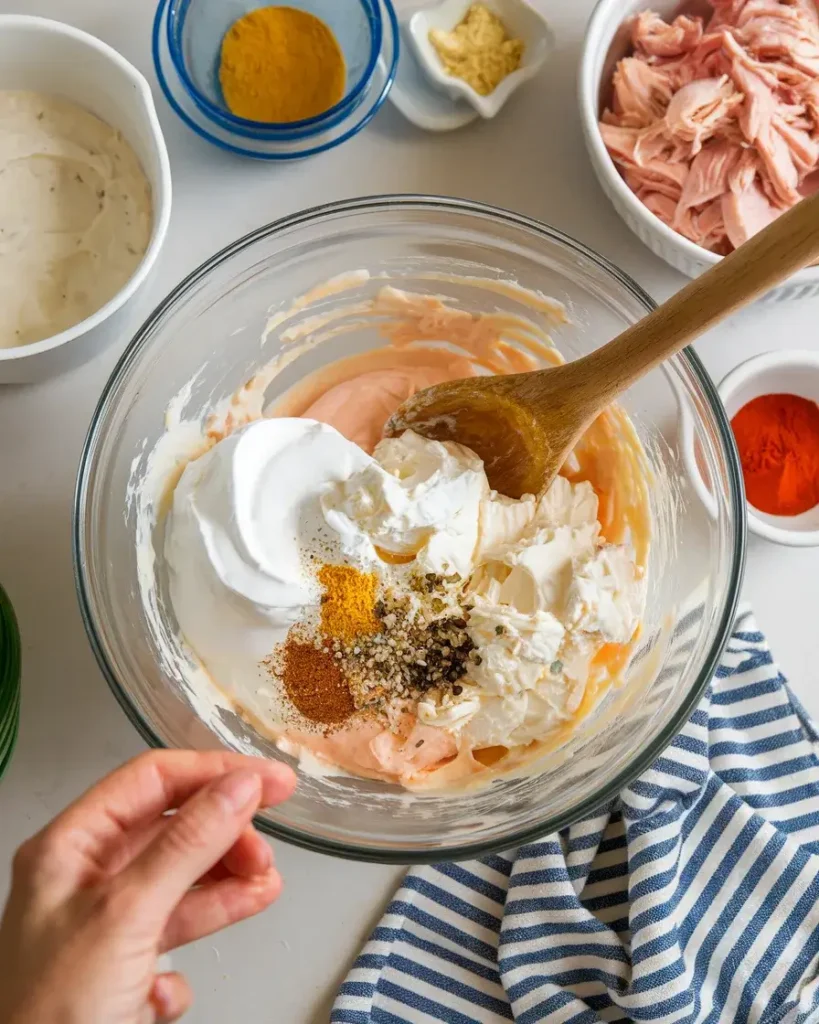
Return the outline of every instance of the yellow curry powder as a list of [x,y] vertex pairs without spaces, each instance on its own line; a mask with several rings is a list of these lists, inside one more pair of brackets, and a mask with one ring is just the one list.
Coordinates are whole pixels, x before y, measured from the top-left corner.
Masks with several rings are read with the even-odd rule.
[[292,122],[320,115],[342,99],[346,83],[346,68],[343,54],[331,29],[321,20],[308,12],[285,6],[268,6],[253,11],[236,21],[225,35],[222,45],[219,78],[225,102],[232,113],[246,119],[261,122]]
[[374,573],[364,573],[353,567],[325,564],[319,570],[318,579],[323,589],[321,612],[321,628],[325,636],[344,641],[354,640],[357,636],[372,635],[381,631],[381,624],[375,613],[378,580]]
[[464,81],[480,95],[488,95],[494,91],[503,79],[520,67],[525,45],[522,40],[510,38],[502,21],[484,4],[472,4],[462,21],[450,32],[434,29],[429,31],[429,40],[436,52],[446,73]]

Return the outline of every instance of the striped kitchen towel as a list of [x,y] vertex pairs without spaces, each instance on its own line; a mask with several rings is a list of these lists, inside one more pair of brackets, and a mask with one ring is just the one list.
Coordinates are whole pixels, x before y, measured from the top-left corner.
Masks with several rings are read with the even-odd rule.
[[559,833],[514,851],[469,862],[412,868],[344,983],[331,1016],[331,1024],[398,1024],[443,1021],[447,1024],[643,1022],[702,1024],[797,1024],[819,1020],[819,765],[816,729],[789,690],[749,612],[741,613],[717,674],[685,728],[657,762],[607,809]]

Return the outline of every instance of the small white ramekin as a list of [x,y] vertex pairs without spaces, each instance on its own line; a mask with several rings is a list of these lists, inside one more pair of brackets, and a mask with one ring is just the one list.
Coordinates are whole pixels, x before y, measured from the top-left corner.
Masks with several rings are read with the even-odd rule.
[[77,366],[98,352],[117,335],[115,316],[143,283],[155,263],[169,227],[172,194],[170,162],[149,86],[142,74],[111,47],[90,35],[60,22],[27,15],[0,15],[0,89],[25,89],[61,95],[87,109],[119,131],[132,146],[151,184],[153,207],[153,230],[145,255],[127,284],[94,314],[70,328],[42,341],[12,348],[0,348],[0,383],[25,383],[41,380]]
[[[599,0],[588,25],[581,57],[578,88],[581,124],[587,150],[599,183],[621,217],[642,242],[668,263],[688,276],[695,277],[719,261],[721,257],[703,248],[674,231],[648,210],[629,188],[606,150],[598,126],[599,117],[607,102],[610,83],[617,61],[628,53],[631,44],[626,22],[642,10],[653,9],[666,18],[672,18],[681,10],[679,0]],[[819,267],[811,267],[798,273],[766,295],[762,301],[794,299],[819,294]]]
[[[819,353],[807,351],[791,350],[767,353],[753,357],[742,363],[728,374],[719,385],[719,393],[730,421],[742,407],[755,398],[767,394],[793,394],[819,403]],[[797,516],[781,517],[763,513],[746,503],[747,518],[749,530],[762,538],[782,545],[794,547],[819,547],[819,506]],[[690,424],[684,418],[681,427],[683,456],[691,483],[706,508],[713,512],[713,498],[703,475],[694,446],[694,434]]]
[[554,47],[554,38],[550,28],[541,13],[524,0],[486,0],[486,4],[503,22],[512,38],[521,38],[525,44],[520,68],[510,74],[487,96],[481,95],[465,82],[446,73],[429,39],[430,29],[440,29],[448,31],[461,22],[471,5],[472,0],[444,0],[439,5],[418,10],[409,20],[408,29],[417,58],[431,80],[437,87],[455,99],[465,99],[484,118],[493,118],[520,85],[532,78],[540,69]]

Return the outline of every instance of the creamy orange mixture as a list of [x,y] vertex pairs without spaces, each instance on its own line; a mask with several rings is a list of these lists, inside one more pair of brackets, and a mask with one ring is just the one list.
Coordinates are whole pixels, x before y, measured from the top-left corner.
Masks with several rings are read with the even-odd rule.
[[[429,385],[483,373],[521,372],[564,361],[558,351],[546,342],[538,344],[514,317],[496,314],[475,315],[448,308],[443,301],[426,296],[408,298],[387,298],[399,318],[383,327],[388,346],[334,362],[302,380],[275,404],[269,415],[306,417],[326,422],[370,453],[382,436],[384,424],[403,401]],[[409,712],[390,731],[373,719],[356,719],[329,734],[288,731],[287,743],[310,751],[324,761],[363,776],[416,783],[427,773],[434,772],[437,784],[450,783],[492,767],[507,767],[511,759],[506,748],[460,752],[453,737],[443,729],[423,725]],[[598,496],[600,521],[606,541],[613,543],[632,542],[638,565],[646,566],[650,531],[645,455],[629,418],[614,405],[587,432],[562,474],[573,482],[590,481]],[[637,637],[629,644],[607,644],[595,658],[584,698],[574,721],[550,738],[550,747],[566,741],[577,723],[591,712],[607,688],[623,674]],[[447,340],[449,348],[432,347],[429,342]]]
[[[568,322],[562,304],[508,281],[440,275],[414,275],[412,286],[442,287],[465,285],[482,290],[491,309],[494,300],[511,300],[522,313],[490,312],[476,314],[458,308],[454,301],[373,281],[366,272],[354,272],[325,282],[270,318],[265,336],[277,337],[281,351],[207,417],[202,428],[183,420],[156,446],[142,500],[158,522],[167,510],[169,498],[184,466],[240,427],[263,416],[305,416],[329,424],[370,453],[380,437],[384,423],[406,398],[432,384],[479,374],[521,372],[564,361],[547,334],[546,326]],[[511,750],[501,747],[460,751],[448,730],[420,724],[411,710],[398,715],[390,730],[376,720],[357,718],[326,734],[313,728],[273,730],[249,692],[236,709],[262,734],[272,735],[282,750],[298,756],[307,750],[321,764],[357,775],[401,783],[408,788],[450,785],[475,776],[489,777],[563,745],[611,686],[621,679],[637,637],[628,644],[609,644],[598,652],[576,717],[528,748]],[[638,567],[647,567],[651,519],[648,485],[652,470],[629,417],[614,405],[595,421],[562,471],[572,482],[589,481],[597,494],[603,535],[609,543],[631,543]],[[371,331],[375,326],[384,344],[365,353],[341,358],[304,377],[269,406],[268,395],[280,373],[321,344],[349,340],[356,344],[362,329]],[[150,615],[156,602],[153,589],[153,561],[148,546],[140,580]],[[191,692],[204,719],[211,720],[206,696]]]

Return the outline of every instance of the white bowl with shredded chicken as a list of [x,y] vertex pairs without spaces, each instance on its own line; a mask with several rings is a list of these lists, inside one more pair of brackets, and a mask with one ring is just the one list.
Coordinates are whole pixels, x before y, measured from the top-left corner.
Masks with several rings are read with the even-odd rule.
[[[631,26],[634,18],[643,12],[653,11],[668,22],[680,13],[709,16],[714,11],[708,2],[682,5],[675,0],[600,0],[591,17],[587,31],[579,70],[579,98],[581,122],[588,153],[600,184],[617,211],[632,231],[656,254],[687,276],[696,277],[722,258],[720,254],[708,249],[679,233],[649,209],[627,183],[611,156],[603,139],[599,122],[610,101],[613,75],[618,62],[632,52]],[[764,301],[800,298],[819,294],[819,267],[811,267],[793,276],[789,281],[768,293]],[[780,8],[778,0],[771,0],[770,8]],[[819,83],[819,62],[816,77]]]

